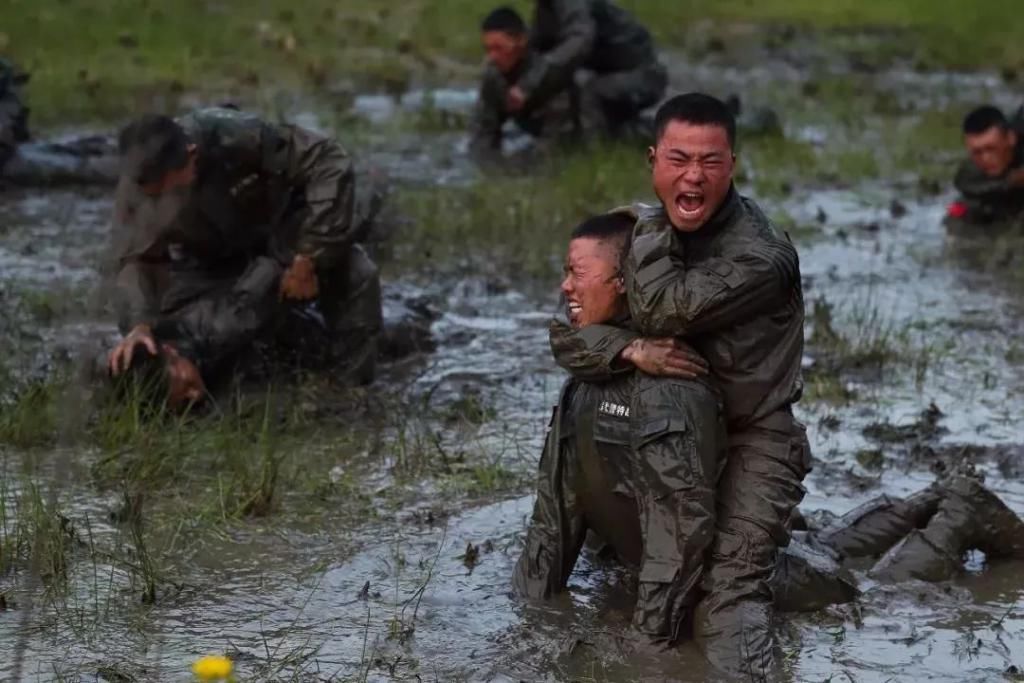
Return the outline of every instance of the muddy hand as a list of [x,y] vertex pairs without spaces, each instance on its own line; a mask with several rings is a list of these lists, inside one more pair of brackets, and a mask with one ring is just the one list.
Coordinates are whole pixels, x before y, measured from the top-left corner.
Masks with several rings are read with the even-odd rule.
[[706,361],[689,346],[672,338],[640,338],[630,343],[622,352],[621,356],[623,360],[632,364],[641,371],[650,375],[693,379],[707,374],[708,368]]
[[508,91],[506,97],[506,108],[511,112],[518,112],[523,109],[526,99],[522,89],[517,86],[512,86]]
[[307,301],[315,298],[319,293],[317,276],[314,261],[309,257],[301,254],[295,256],[292,263],[282,276],[280,298],[285,299]]
[[148,325],[138,325],[110,352],[108,359],[108,368],[111,374],[115,377],[128,370],[137,347],[144,346],[150,354],[155,356],[158,352],[156,342]]

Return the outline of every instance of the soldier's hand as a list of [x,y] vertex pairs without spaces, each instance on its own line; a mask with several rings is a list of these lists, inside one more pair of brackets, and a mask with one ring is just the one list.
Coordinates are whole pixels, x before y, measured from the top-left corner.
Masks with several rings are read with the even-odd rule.
[[526,100],[525,94],[519,86],[512,86],[508,91],[506,97],[506,108],[511,112],[519,112],[524,107]]
[[1024,187],[1024,167],[1010,172],[1008,175],[1007,180],[1010,186],[1017,187]]
[[309,257],[301,254],[295,256],[292,263],[282,276],[280,295],[282,299],[305,301],[315,298],[319,292],[318,282],[314,261]]
[[708,364],[698,353],[685,343],[673,338],[640,338],[630,343],[620,354],[623,360],[632,364],[639,370],[650,375],[691,379],[706,375],[708,371]]
[[158,355],[157,346],[149,325],[138,325],[130,331],[128,335],[118,343],[108,356],[108,368],[111,374],[115,377],[128,370],[136,349],[141,345],[152,355]]

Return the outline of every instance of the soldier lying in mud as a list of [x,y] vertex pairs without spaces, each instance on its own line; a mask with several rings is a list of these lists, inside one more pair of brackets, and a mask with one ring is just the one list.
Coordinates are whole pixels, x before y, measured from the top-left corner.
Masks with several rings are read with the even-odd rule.
[[169,403],[175,407],[198,397],[258,341],[290,348],[289,340],[312,341],[313,353],[302,358],[303,364],[330,365],[334,379],[359,385],[373,380],[382,320],[378,269],[357,243],[375,214],[379,197],[370,197],[359,207],[350,155],[336,142],[294,125],[270,125],[252,114],[217,108],[197,110],[178,120],[149,114],[128,125],[120,135],[121,175],[117,190],[113,253],[116,259],[115,299],[123,340],[109,353],[109,371],[115,377],[127,371],[138,353],[158,356],[166,366]]
[[774,611],[770,582],[779,551],[789,542],[789,518],[805,493],[801,483],[810,466],[810,451],[803,425],[793,418],[792,407],[802,392],[803,304],[797,252],[753,201],[739,195],[732,183],[736,129],[734,117],[725,103],[707,95],[693,93],[669,99],[657,112],[655,145],[649,149],[653,186],[662,206],[632,210],[636,223],[623,275],[631,315],[628,321],[575,328],[554,324],[550,338],[557,361],[579,380],[604,381],[635,366],[634,353],[643,336],[683,338],[708,361],[711,377],[722,394],[728,434],[728,455],[715,493],[715,538],[701,584],[705,597],[693,609],[695,640],[715,668],[735,677],[759,677],[772,670],[775,653],[772,623]]
[[953,234],[965,236],[977,235],[979,226],[1010,227],[1024,216],[1024,106],[1019,110],[1011,121],[996,107],[984,106],[971,111],[965,118],[963,124],[964,144],[969,156],[958,169],[953,183],[962,197],[948,208],[947,227]]
[[522,18],[512,8],[500,7],[489,14],[482,23],[482,40],[488,60],[471,129],[471,151],[484,158],[501,148],[503,122],[510,119],[526,132],[545,142],[583,137],[621,137],[637,133],[641,111],[656,104],[664,94],[667,83],[667,69],[659,62],[650,33],[626,12],[607,0],[537,0],[529,33]]
[[43,186],[66,183],[87,184],[114,184],[117,174],[117,156],[112,144],[107,138],[100,136],[79,137],[63,141],[40,142],[32,140],[28,125],[29,108],[25,105],[22,90],[31,76],[4,59],[0,59],[0,180],[21,185]]
[[[682,636],[687,613],[699,596],[698,580],[705,567],[714,521],[715,489],[726,459],[721,399],[701,357],[679,341],[656,338],[634,346],[631,355],[636,366],[645,370],[619,373],[608,381],[591,382],[569,379],[563,387],[548,432],[540,464],[537,497],[524,548],[512,580],[519,594],[542,600],[564,590],[589,530],[610,546],[619,560],[639,573],[633,623],[640,634],[658,643],[670,643]],[[793,517],[800,530],[779,556],[769,579],[774,603],[782,611],[807,611],[854,599],[859,593],[855,577],[841,565],[845,561],[880,557],[868,573],[878,581],[944,580],[963,570],[962,556],[968,549],[981,549],[990,558],[1024,559],[1024,523],[974,477],[956,473],[905,499],[882,496],[809,533],[799,513]],[[581,331],[591,324],[622,323],[629,317],[622,270],[633,227],[632,216],[619,212],[584,220],[571,234],[563,284],[569,326]],[[655,377],[669,370],[678,377]]]

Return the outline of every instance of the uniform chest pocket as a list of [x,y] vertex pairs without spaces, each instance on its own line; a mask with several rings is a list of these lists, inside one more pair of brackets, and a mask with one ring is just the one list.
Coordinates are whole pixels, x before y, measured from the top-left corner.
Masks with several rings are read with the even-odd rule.
[[599,443],[606,443],[627,446],[631,446],[631,432],[629,418],[615,417],[602,414],[598,414],[595,419],[594,424],[594,440]]
[[685,418],[674,416],[664,416],[649,419],[639,423],[633,435],[633,447],[636,453],[638,471],[645,487],[657,498],[673,492],[693,487],[703,476],[691,427]]

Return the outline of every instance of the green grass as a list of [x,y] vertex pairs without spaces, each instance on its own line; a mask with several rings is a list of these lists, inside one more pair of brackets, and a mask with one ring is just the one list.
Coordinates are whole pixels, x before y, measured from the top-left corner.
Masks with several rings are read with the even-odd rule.
[[613,145],[571,153],[527,175],[492,176],[467,187],[437,188],[406,191],[400,197],[402,212],[414,218],[407,240],[406,249],[398,254],[400,266],[427,260],[433,263],[450,263],[482,273],[505,272],[516,273],[520,282],[530,279],[551,283],[569,233],[582,218],[652,195],[644,156],[641,150],[625,146]]
[[[30,93],[37,124],[123,119],[141,109],[173,110],[187,105],[182,93],[197,92],[208,98],[234,98],[266,108],[279,92],[320,94],[340,83],[378,91],[400,91],[413,82],[470,82],[480,61],[478,23],[492,4],[471,0],[410,0],[400,3],[369,3],[362,0],[310,0],[300,3],[277,0],[185,0],[171,4],[141,0],[8,0],[0,10],[0,50],[34,72]],[[959,0],[836,0],[830,3],[807,0],[725,0],[713,3],[625,0],[621,3],[652,28],[663,46],[701,51],[693,42],[693,24],[709,19],[721,25],[756,22],[780,23],[818,31],[896,28],[906,33],[897,37],[887,34],[865,50],[883,53],[896,43],[938,66],[1024,67],[1024,16],[1011,0],[985,0],[970,3]],[[530,4],[521,0],[512,4],[527,12]]]

